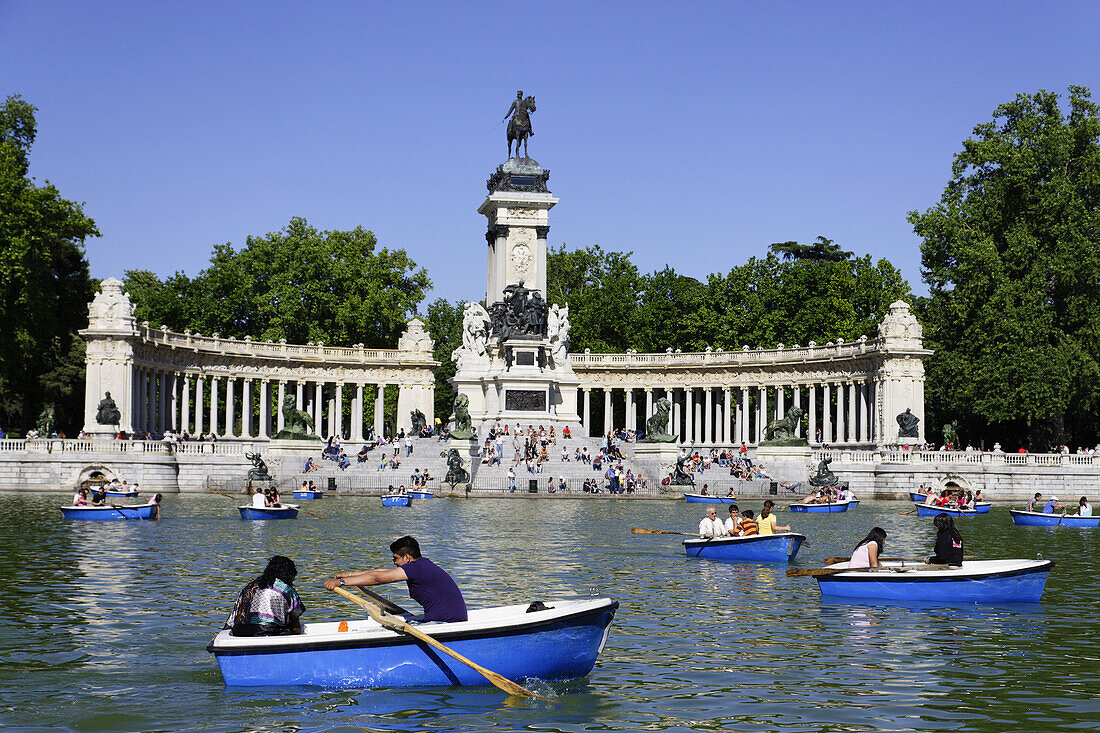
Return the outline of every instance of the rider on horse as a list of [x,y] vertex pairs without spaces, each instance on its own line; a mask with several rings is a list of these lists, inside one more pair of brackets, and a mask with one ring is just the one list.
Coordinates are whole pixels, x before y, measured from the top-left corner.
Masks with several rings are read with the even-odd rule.
[[522,90],[519,90],[504,118],[512,117],[507,129],[509,158],[512,157],[511,148],[513,139],[516,143],[516,158],[519,154],[519,145],[522,140],[524,147],[524,157],[527,157],[527,139],[533,135],[530,118],[530,113],[536,110],[534,97],[530,96],[524,98]]

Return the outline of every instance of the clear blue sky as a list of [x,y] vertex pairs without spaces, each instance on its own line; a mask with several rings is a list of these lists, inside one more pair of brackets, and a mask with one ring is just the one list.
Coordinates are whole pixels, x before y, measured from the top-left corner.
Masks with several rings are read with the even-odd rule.
[[104,278],[134,268],[195,274],[207,264],[212,245],[280,229],[297,215],[324,229],[371,228],[383,246],[404,249],[430,273],[436,298],[479,299],[485,295],[485,220],[475,212],[485,195],[484,180],[506,156],[503,116],[518,88],[538,98],[530,154],[551,171],[550,189],[562,200],[551,213],[550,243],[630,251],[643,272],[666,265],[699,279],[765,253],[769,242],[827,236],[851,251],[889,258],[921,293],[918,241],[904,217],[935,204],[947,181],[952,158],[972,129],[1018,93],[1084,84],[1100,95],[1100,4],[1089,2],[724,2],[702,3],[140,2],[0,0],[0,97],[17,92],[40,109],[31,175],[54,182],[66,197],[83,202],[104,235],[86,247],[93,275]]

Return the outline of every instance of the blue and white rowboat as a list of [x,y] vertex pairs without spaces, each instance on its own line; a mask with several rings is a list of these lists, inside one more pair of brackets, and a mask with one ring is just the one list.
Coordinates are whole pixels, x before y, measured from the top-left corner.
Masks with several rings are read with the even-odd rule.
[[790,505],[790,511],[797,513],[831,513],[844,512],[858,505],[858,499],[846,502],[834,502],[822,504],[808,503],[795,503]]
[[293,497],[296,499],[303,499],[308,500],[321,499],[324,497],[324,493],[319,490],[299,490],[294,490]]
[[416,489],[408,491],[408,496],[415,499],[429,499],[433,498],[433,494],[430,490],[424,489]]
[[964,509],[940,507],[920,503],[917,507],[917,514],[921,517],[933,517],[942,513],[954,517],[973,517],[982,512],[975,509]]
[[737,501],[736,497],[730,496],[720,496],[696,494],[685,494],[684,496],[686,503],[701,503],[724,504],[731,504]]
[[[885,562],[881,568],[851,570],[831,575],[816,575],[823,596],[919,602],[972,603],[997,603],[1038,602],[1041,598],[1049,572],[1054,565],[1052,560],[1007,559],[1003,560],[966,561],[958,568],[931,568],[918,563]],[[848,566],[845,562],[827,567],[844,569]]]
[[715,560],[752,563],[763,562],[788,562],[794,559],[802,543],[807,537],[797,533],[778,533],[770,535],[756,535],[744,537],[727,537],[712,539],[691,539],[683,541],[686,554],[690,557],[698,557]]
[[249,505],[244,505],[238,507],[242,519],[251,520],[262,520],[293,519],[297,517],[298,513],[298,506],[291,504],[284,504],[279,507],[256,507]]
[[[232,637],[226,629],[218,633],[206,648],[215,656],[226,686],[306,685],[332,687],[438,687],[456,685],[486,686],[488,681],[470,667],[410,637],[382,627],[371,619],[348,621],[348,630],[340,633],[337,622],[305,623],[302,635],[259,637]],[[558,600],[545,602],[546,610],[527,612],[527,604],[472,610],[466,622],[421,624],[419,628],[463,656],[514,681],[529,679],[554,680],[577,679],[590,673],[605,643],[618,603],[607,598],[590,600]]]
[[139,492],[133,489],[107,489],[106,496],[110,497],[133,498],[138,496]]
[[381,497],[383,506],[386,507],[407,507],[411,505],[411,496],[407,494],[388,494]]
[[149,520],[158,518],[157,505],[151,504],[144,505],[117,506],[62,506],[61,510],[65,519],[96,520]]
[[1020,526],[1058,526],[1084,528],[1095,528],[1100,526],[1100,516],[1087,516],[1052,514],[1037,512],[1030,512],[1022,510],[1010,510],[1010,514],[1015,525]]
[[[992,506],[990,502],[979,502],[974,504],[973,509],[977,514],[989,513]],[[927,495],[919,499],[914,499],[915,503],[920,504],[924,504],[927,499]],[[916,494],[912,494],[912,496],[919,496]]]
[[925,502],[930,494],[923,494],[919,492],[910,492],[910,499],[915,502]]

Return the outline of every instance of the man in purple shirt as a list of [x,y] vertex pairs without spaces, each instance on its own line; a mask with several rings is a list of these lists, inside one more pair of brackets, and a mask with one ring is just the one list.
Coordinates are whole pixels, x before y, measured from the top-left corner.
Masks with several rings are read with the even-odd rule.
[[405,536],[393,542],[390,546],[395,567],[348,573],[338,573],[332,578],[324,582],[325,589],[331,590],[338,586],[366,586],[405,581],[411,597],[424,608],[424,614],[409,619],[416,621],[454,622],[467,620],[467,612],[463,596],[453,579],[442,569],[427,558],[422,557],[417,540],[410,536]]

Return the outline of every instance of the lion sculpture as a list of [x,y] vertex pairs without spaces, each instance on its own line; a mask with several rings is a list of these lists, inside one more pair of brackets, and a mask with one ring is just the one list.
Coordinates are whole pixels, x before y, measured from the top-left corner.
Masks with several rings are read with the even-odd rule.
[[669,434],[669,419],[671,412],[671,402],[665,397],[660,397],[654,405],[654,414],[646,420],[646,433],[642,442],[677,442],[677,437]]
[[805,414],[801,407],[793,406],[786,414],[783,418],[773,420],[767,423],[765,430],[765,441],[771,441],[797,439],[796,430],[800,423],[801,419]]

